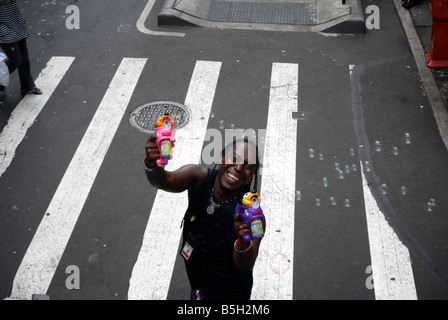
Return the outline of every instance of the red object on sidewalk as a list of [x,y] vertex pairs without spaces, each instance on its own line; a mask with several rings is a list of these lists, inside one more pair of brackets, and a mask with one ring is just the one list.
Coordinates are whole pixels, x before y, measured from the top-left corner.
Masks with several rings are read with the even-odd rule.
[[425,55],[428,67],[433,68],[448,68],[448,0],[430,0],[430,5],[433,21],[430,50],[426,51]]

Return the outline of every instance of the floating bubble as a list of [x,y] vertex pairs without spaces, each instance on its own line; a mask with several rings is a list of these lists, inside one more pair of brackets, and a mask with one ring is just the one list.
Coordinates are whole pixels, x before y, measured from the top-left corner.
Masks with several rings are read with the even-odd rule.
[[233,124],[231,124],[230,127],[232,131],[235,129],[235,125]]
[[270,269],[276,274],[285,274],[290,268],[291,260],[284,254],[275,254],[270,260]]
[[315,205],[319,207],[321,204],[321,202],[319,198],[316,198],[315,203],[317,204]]
[[434,198],[431,198],[430,201],[429,200],[426,204],[426,210],[429,211],[429,212],[433,210],[434,207],[435,209],[436,203],[436,202]]
[[325,176],[322,180],[323,187],[326,187],[324,188],[328,187],[328,181],[326,177]]
[[352,164],[352,170],[353,172],[357,172],[357,165],[356,164]]
[[350,200],[349,199],[345,199],[345,207],[350,207],[351,205],[350,204]]
[[393,147],[393,155],[398,156],[399,155],[399,151],[397,147]]
[[411,137],[410,133],[405,133],[405,143],[407,144],[411,144]]
[[407,193],[406,187],[405,186],[401,186],[401,193],[402,195],[406,195]]
[[350,155],[353,156],[355,155],[355,153],[354,149],[350,149]]
[[381,152],[381,145],[380,141],[375,141],[375,151],[377,152]]
[[350,173],[350,167],[351,166],[347,165],[345,167],[345,173]]
[[194,300],[198,300],[196,301],[202,300],[204,296],[201,290],[196,290],[192,292],[192,299]]
[[315,157],[314,150],[315,149],[309,149],[309,158],[314,158]]
[[381,191],[383,195],[386,195],[387,193],[387,186],[386,184],[382,184],[381,187]]
[[302,200],[302,196],[301,191],[296,191],[296,201],[301,201]]
[[341,170],[337,170],[338,174],[338,179],[343,180],[344,178],[344,172]]
[[371,172],[371,165],[369,161],[365,161],[365,168],[366,172]]
[[337,205],[336,201],[334,197],[330,197],[330,201],[332,206],[336,206]]
[[324,160],[324,157],[322,153],[319,153],[319,160],[322,161]]
[[224,120],[220,120],[220,124],[219,129],[224,129]]
[[340,168],[340,164],[337,162],[335,162],[334,165],[336,171],[338,171]]

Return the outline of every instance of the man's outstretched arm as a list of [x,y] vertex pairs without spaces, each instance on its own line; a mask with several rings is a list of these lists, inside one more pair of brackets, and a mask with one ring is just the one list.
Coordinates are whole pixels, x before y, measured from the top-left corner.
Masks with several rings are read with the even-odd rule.
[[206,169],[204,169],[197,165],[186,165],[173,172],[167,171],[162,167],[158,167],[156,164],[156,160],[160,158],[160,154],[155,135],[152,135],[147,142],[145,163],[147,170],[145,171],[149,182],[156,188],[169,192],[179,193],[188,190],[194,190],[200,185],[207,175]]

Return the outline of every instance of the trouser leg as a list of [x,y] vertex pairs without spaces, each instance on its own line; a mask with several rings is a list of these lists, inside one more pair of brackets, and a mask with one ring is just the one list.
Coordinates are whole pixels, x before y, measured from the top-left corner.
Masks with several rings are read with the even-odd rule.
[[18,68],[19,77],[21,85],[21,89],[22,93],[26,93],[30,91],[35,88],[34,80],[33,79],[31,73],[30,61],[27,47],[26,38],[16,43],[10,44],[0,44],[4,52],[9,58],[6,62],[10,73],[13,73]]

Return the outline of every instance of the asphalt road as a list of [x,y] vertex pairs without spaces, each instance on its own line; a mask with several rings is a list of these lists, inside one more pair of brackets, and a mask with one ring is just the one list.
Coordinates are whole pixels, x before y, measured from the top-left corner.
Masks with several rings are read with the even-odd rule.
[[[135,27],[146,4],[144,0],[79,0],[74,3],[80,8],[80,30],[70,30],[65,27],[66,9],[73,1],[36,1],[20,3],[30,31],[29,46],[33,73],[36,78],[52,57],[67,56],[75,59],[16,151],[14,159],[0,179],[0,298],[9,298],[17,271],[38,227],[48,208],[123,58],[147,58],[123,116],[100,167],[60,260],[47,292],[52,299],[126,299],[133,268],[140,250],[145,229],[157,191],[147,183],[142,164],[147,136],[130,125],[129,116],[137,107],[152,101],[184,102],[197,61],[222,62],[208,128],[267,128],[272,63],[295,64],[299,65],[297,134],[296,141],[297,158],[283,161],[296,163],[295,181],[296,193],[291,196],[295,204],[293,278],[293,299],[375,299],[375,290],[365,285],[369,277],[368,267],[372,265],[362,174],[363,169],[374,198],[395,233],[409,252],[418,299],[448,299],[448,293],[448,197],[448,153],[439,135],[431,108],[393,4],[382,1],[368,1],[381,9],[381,28],[362,35],[326,35],[314,33],[275,32],[210,29],[190,27],[157,27],[154,21],[164,2],[158,0],[145,25],[153,30],[185,33],[184,37],[157,36],[144,34]],[[181,260],[177,257],[167,299],[189,299],[189,287]],[[12,111],[20,101],[18,77],[14,74],[0,109],[0,127],[5,128]],[[81,276],[80,289],[67,290],[67,266],[78,265]],[[127,90],[124,85],[113,90]]]

